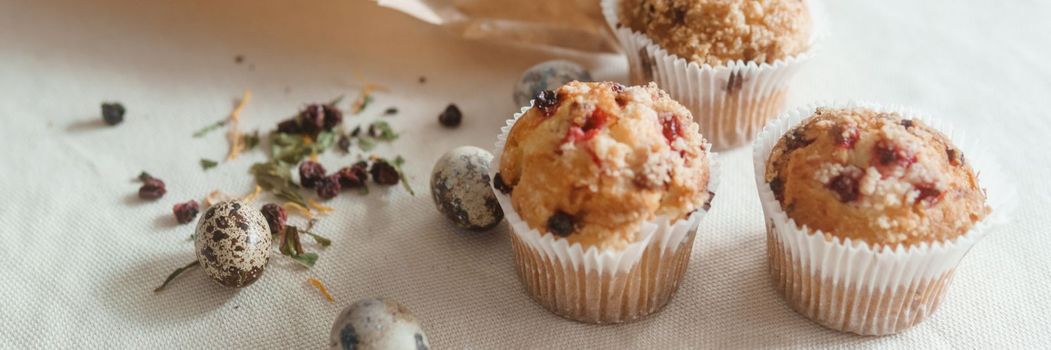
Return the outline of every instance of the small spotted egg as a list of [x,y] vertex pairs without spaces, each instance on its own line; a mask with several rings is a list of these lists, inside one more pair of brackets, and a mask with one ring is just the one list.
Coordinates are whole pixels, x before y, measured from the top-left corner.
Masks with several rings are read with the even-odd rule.
[[493,155],[481,148],[470,146],[462,146],[449,151],[438,160],[433,169],[430,184],[432,196],[437,209],[447,218],[463,229],[479,231],[495,227],[503,218],[504,214],[491,188],[488,168]]
[[208,275],[221,285],[236,288],[246,287],[256,281],[262,274],[270,256],[272,240],[267,221],[260,211],[241,201],[234,200],[219,203],[209,208],[201,218],[196,229],[195,248],[198,261]]
[[587,82],[592,80],[591,73],[578,64],[564,60],[552,60],[540,63],[526,70],[515,86],[513,95],[516,105],[521,106],[528,106],[529,102],[536,96],[538,92],[545,90],[553,90],[567,83],[575,80]]
[[416,319],[406,307],[392,300],[384,298],[372,298],[359,301],[343,310],[334,322],[330,335],[330,348],[334,350],[381,350],[392,349],[425,350],[429,349],[429,344],[426,336]]

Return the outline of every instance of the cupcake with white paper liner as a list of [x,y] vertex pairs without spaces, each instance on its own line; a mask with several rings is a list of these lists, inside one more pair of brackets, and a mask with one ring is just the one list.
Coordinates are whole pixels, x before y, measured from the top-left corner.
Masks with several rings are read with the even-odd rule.
[[924,320],[936,310],[948,289],[961,259],[989,230],[993,224],[1003,222],[1014,194],[989,156],[970,157],[976,148],[943,124],[913,111],[863,103],[852,102],[811,106],[787,112],[768,124],[755,140],[754,153],[756,181],[766,220],[768,253],[771,277],[791,309],[828,328],[865,335],[884,335],[898,333]]
[[501,130],[490,169],[494,190],[509,222],[517,272],[530,297],[550,311],[568,319],[590,323],[618,323],[634,320],[659,311],[672,298],[687,267],[698,225],[710,206],[717,183],[718,166],[689,111],[654,85],[628,87],[614,83],[570,83],[554,91],[543,91]]
[[691,111],[700,128],[716,149],[732,148],[750,142],[767,121],[783,111],[790,80],[811,56],[816,40],[812,2],[797,0],[601,0],[601,6],[605,17],[628,59],[631,84],[655,82]]

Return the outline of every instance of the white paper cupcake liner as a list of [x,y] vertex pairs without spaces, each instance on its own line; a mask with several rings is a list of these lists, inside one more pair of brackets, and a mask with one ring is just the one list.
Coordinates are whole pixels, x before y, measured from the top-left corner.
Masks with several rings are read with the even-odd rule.
[[[643,84],[653,81],[691,111],[703,135],[719,150],[739,146],[751,141],[764,124],[783,110],[790,80],[815,51],[819,22],[814,15],[814,33],[807,51],[795,56],[769,63],[746,62],[741,60],[733,61],[717,67],[690,61],[668,52],[644,34],[619,24],[618,0],[601,0],[601,6],[605,19],[620,43],[628,59],[631,84]],[[813,15],[817,6],[811,3],[808,7]]]
[[[862,102],[815,104],[787,112],[768,124],[758,136],[754,148],[755,177],[766,220],[770,272],[776,286],[794,310],[828,328],[866,335],[883,335],[897,333],[918,323],[934,312],[945,294],[958,264],[975,243],[987,234],[994,225],[1005,221],[1014,203],[1014,191],[1000,170],[976,143],[939,121],[903,108],[889,108]],[[980,185],[987,190],[987,203],[992,209],[990,215],[976,224],[965,234],[950,241],[882,249],[873,247],[862,241],[826,239],[823,232],[799,226],[784,212],[765,179],[766,163],[774,146],[782,136],[812,114],[817,107],[864,107],[885,112],[896,112],[907,118],[917,119],[948,136],[967,156],[968,161],[979,176]]]
[[[687,267],[694,237],[699,224],[706,212],[700,209],[686,219],[670,222],[666,216],[641,224],[639,240],[620,250],[602,249],[593,246],[585,249],[580,243],[570,245],[568,240],[533,229],[519,216],[512,205],[510,196],[494,188],[495,193],[511,229],[516,266],[522,282],[533,299],[553,313],[577,321],[592,323],[617,323],[635,320],[660,310],[672,297]],[[491,178],[495,178],[507,136],[515,122],[532,107],[525,107],[503,127],[496,143],[493,160],[489,169]],[[709,191],[715,193],[718,186],[719,165],[715,153],[709,153],[710,165]]]

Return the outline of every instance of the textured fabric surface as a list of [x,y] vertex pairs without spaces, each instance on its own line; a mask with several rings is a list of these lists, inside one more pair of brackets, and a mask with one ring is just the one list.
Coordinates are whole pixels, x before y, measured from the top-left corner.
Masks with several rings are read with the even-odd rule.
[[[556,55],[457,39],[408,17],[361,0],[320,2],[252,1],[0,1],[0,239],[0,348],[316,348],[325,346],[331,323],[342,307],[367,296],[389,296],[406,304],[420,318],[435,348],[777,348],[788,347],[1051,348],[1051,272],[1047,209],[1051,204],[1051,159],[1046,151],[1051,70],[1047,64],[1048,2],[828,1],[829,32],[814,60],[798,74],[787,104],[792,107],[815,100],[856,98],[916,107],[981,137],[1016,180],[1021,201],[1010,223],[990,234],[966,256],[938,313],[901,335],[877,338],[852,336],[824,329],[791,311],[774,289],[767,273],[762,215],[753,181],[750,146],[722,153],[722,186],[697,236],[689,267],[678,294],[662,312],[642,321],[620,326],[589,326],[553,316],[528,298],[516,277],[505,223],[489,234],[460,233],[435,210],[426,187],[431,165],[444,151],[465,144],[490,148],[500,127],[515,111],[510,90],[523,69],[548,58],[565,57],[589,66],[598,79],[626,80],[626,59],[616,56]],[[222,289],[197,270],[184,275],[162,294],[151,292],[171,270],[193,260],[192,225],[175,225],[170,206],[217,189],[239,195],[253,189],[247,166],[265,157],[258,151],[205,172],[197,165],[200,158],[222,159],[227,146],[221,131],[195,140],[194,130],[224,117],[246,87],[255,94],[242,115],[244,129],[269,128],[309,101],[325,101],[341,94],[355,95],[364,79],[390,87],[365,114],[347,119],[351,125],[376,119],[383,108],[396,105],[401,113],[388,118],[403,139],[375,150],[380,155],[404,154],[416,197],[396,187],[362,197],[347,193],[330,203],[338,209],[316,228],[336,241],[310,271],[278,258],[257,283],[241,291]],[[167,181],[168,194],[156,203],[137,200],[134,177],[143,169]],[[97,109],[103,100],[120,100],[129,109],[125,122],[114,129],[100,125]],[[436,115],[451,101],[464,110],[465,122],[455,131],[438,127]],[[337,301],[329,304],[305,280],[312,275],[326,281]],[[324,164],[350,163],[354,156],[325,155]],[[235,54],[244,54],[245,63],[234,64]]]

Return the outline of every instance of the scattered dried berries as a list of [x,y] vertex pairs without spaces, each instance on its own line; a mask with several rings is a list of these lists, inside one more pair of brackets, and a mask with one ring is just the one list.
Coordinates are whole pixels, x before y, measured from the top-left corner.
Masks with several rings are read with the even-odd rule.
[[860,194],[858,179],[848,174],[841,174],[831,179],[827,186],[829,189],[835,193],[840,201],[846,203],[856,200]]
[[196,200],[191,200],[184,203],[176,204],[173,208],[173,214],[175,215],[177,222],[181,224],[185,224],[191,222],[196,217],[199,212],[199,206]]
[[326,171],[322,165],[313,161],[305,161],[299,165],[300,184],[306,188],[314,188],[318,182],[322,180],[325,177]]
[[493,179],[493,186],[499,191],[504,194],[508,194],[512,192],[512,187],[505,183],[500,173],[496,173],[495,177]]
[[343,122],[343,116],[341,111],[333,106],[328,104],[311,104],[298,113],[296,117],[283,121],[278,124],[278,131],[283,133],[292,134],[304,134],[316,138],[323,131],[329,131],[339,124]]
[[547,223],[548,231],[556,236],[563,237],[569,236],[574,230],[574,224],[572,216],[562,211],[558,210],[550,217]]
[[439,116],[439,121],[443,126],[452,128],[459,126],[462,120],[462,113],[458,107],[454,104],[450,104]]
[[317,194],[321,199],[330,199],[336,197],[342,189],[340,182],[340,178],[338,174],[324,177],[316,181],[315,185]]
[[349,167],[345,167],[339,170],[337,173],[339,177],[340,183],[343,188],[356,188],[364,186],[368,177],[367,164],[365,161],[361,161]]
[[286,225],[287,218],[287,214],[284,208],[277,204],[273,203],[265,204],[261,209],[261,212],[267,221],[272,234],[278,234],[283,231]]
[[534,105],[546,116],[551,116],[556,111],[560,101],[559,95],[555,91],[549,90],[539,91],[534,99]]
[[153,177],[145,173],[139,176],[143,183],[139,190],[138,195],[141,199],[153,200],[161,198],[166,192],[165,183],[161,180]]
[[384,160],[381,159],[374,161],[369,171],[374,181],[379,184],[384,185],[393,185],[398,183],[400,178],[398,170],[392,165]]
[[121,123],[123,121],[125,112],[125,107],[121,103],[117,102],[112,102],[110,103],[103,103],[101,106],[102,116],[104,121],[107,125],[114,126]]

